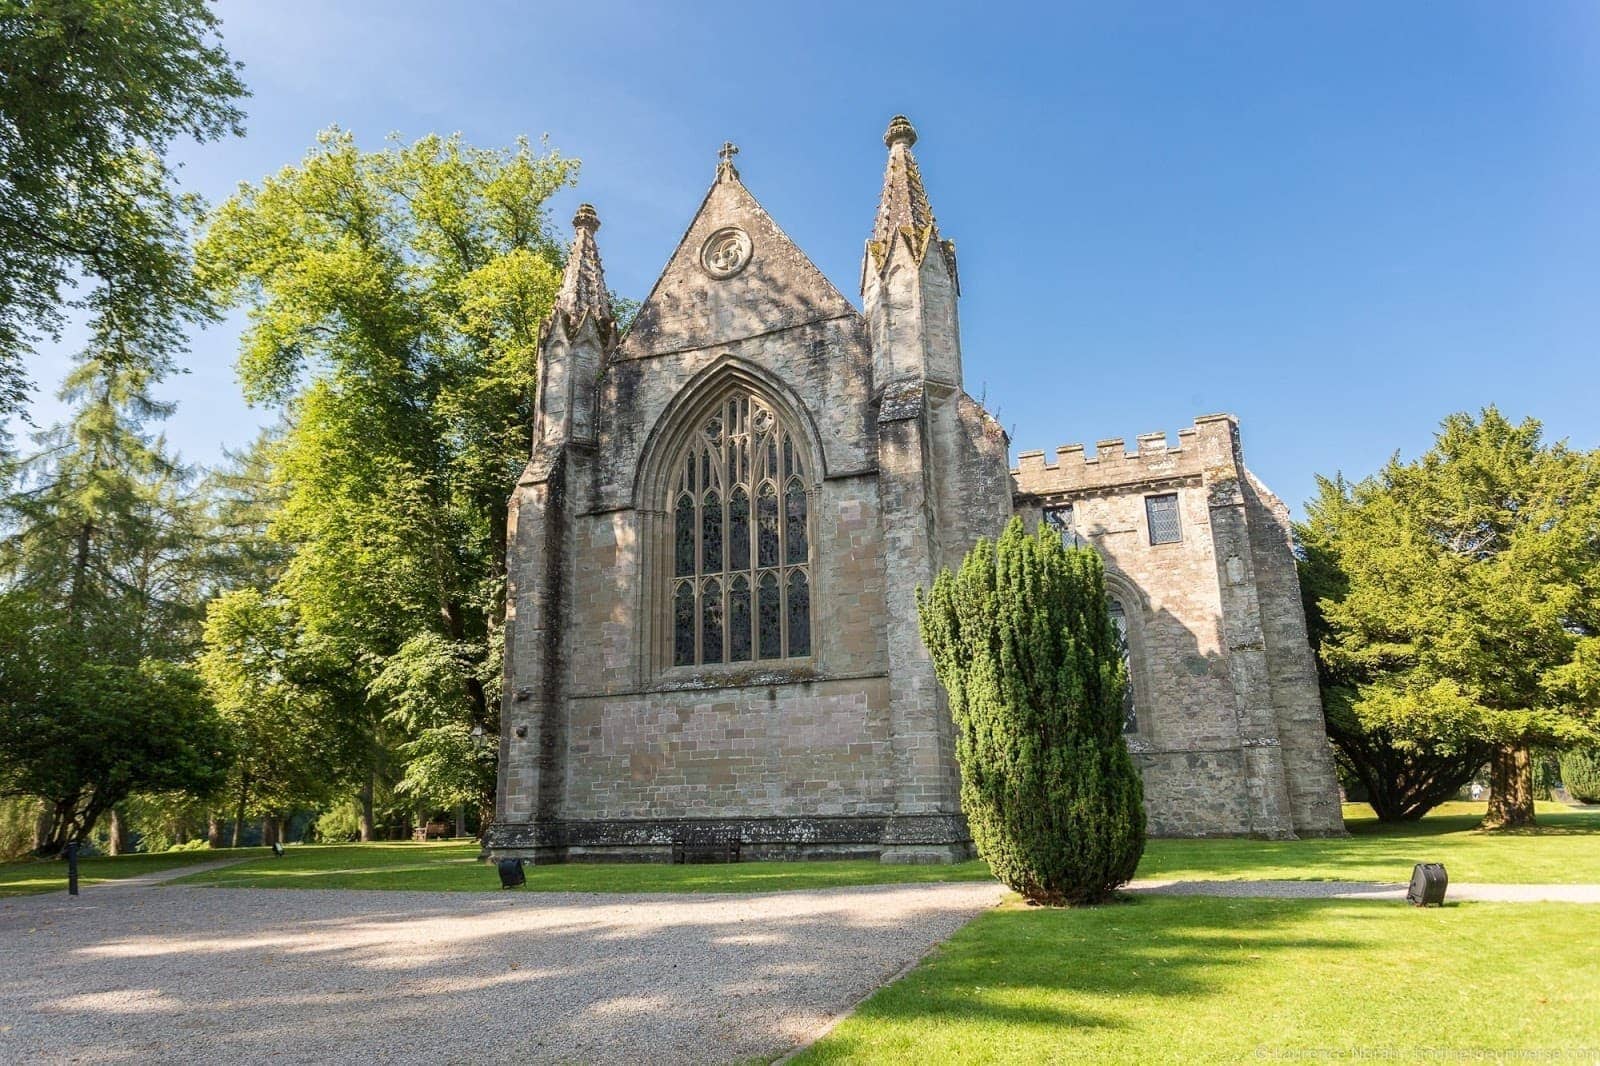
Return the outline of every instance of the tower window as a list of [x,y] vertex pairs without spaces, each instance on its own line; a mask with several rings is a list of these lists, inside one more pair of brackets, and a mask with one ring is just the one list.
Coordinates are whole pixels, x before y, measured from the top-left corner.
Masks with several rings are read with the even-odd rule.
[[1074,510],[1071,503],[1059,506],[1046,508],[1043,513],[1044,521],[1049,527],[1060,535],[1066,548],[1087,546],[1089,542],[1076,531],[1074,520]]
[[1178,497],[1176,493],[1146,496],[1145,503],[1150,544],[1154,545],[1180,542],[1182,538],[1178,506]]
[[1133,679],[1133,671],[1128,634],[1128,621],[1124,607],[1120,601],[1111,600],[1108,607],[1108,612],[1116,631],[1119,649],[1127,674],[1127,682],[1123,698],[1123,733],[1128,734],[1137,733],[1138,726]]
[[809,508],[804,452],[793,432],[765,402],[745,389],[730,393],[705,420],[673,467],[671,545],[673,568],[670,592],[673,666],[687,666],[807,657],[812,653]]

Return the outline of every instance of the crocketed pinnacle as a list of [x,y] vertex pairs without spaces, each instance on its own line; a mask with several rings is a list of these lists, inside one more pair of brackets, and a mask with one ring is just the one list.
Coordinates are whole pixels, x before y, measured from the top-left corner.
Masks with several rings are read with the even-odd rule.
[[897,115],[892,120],[884,137],[889,154],[882,193],[873,231],[873,242],[885,248],[894,236],[902,234],[912,237],[922,246],[937,227],[911,147],[917,140],[917,132],[905,116]]
[[608,336],[615,324],[595,235],[601,224],[592,205],[586,203],[580,205],[573,219],[575,235],[553,311],[565,317],[569,330],[576,331],[585,318],[592,318],[603,334]]

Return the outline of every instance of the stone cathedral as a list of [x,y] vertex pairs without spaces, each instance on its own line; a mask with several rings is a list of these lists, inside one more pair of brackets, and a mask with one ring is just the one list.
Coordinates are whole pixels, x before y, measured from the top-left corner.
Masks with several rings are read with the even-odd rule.
[[1024,454],[1011,470],[1007,434],[963,388],[956,247],[940,234],[913,154],[914,128],[897,116],[886,133],[887,171],[862,260],[860,309],[839,293],[748,192],[725,145],[712,187],[629,329],[619,332],[603,277],[594,209],[580,206],[562,288],[542,335],[533,454],[510,499],[506,668],[496,820],[486,840],[491,854],[546,861],[666,859],[674,838],[692,828],[739,836],[745,857],[877,857],[892,863],[969,858],[949,712],[918,634],[913,592],[1017,512],[1101,551],[1132,674],[1124,735],[1143,776],[1151,832],[1160,835],[1317,835],[1343,830],[1283,504],[1245,469],[1236,420],[1214,414],[1177,433],[1098,442],[1092,458],[1079,446]]

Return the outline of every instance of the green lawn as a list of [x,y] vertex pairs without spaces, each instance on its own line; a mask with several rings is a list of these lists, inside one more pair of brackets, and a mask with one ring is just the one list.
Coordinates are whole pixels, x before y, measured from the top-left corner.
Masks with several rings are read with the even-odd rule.
[[[734,864],[568,864],[525,867],[528,891],[613,892],[746,892],[791,890],[890,883],[988,879],[987,865],[975,861],[954,866],[886,866],[875,861],[835,862],[753,862]],[[371,889],[450,891],[499,891],[496,869],[477,862],[477,844],[445,842],[291,846],[281,860],[270,857],[194,875],[175,882],[240,887]]]
[[[135,854],[117,857],[97,857],[80,859],[80,886],[143,875],[222,858],[265,855],[264,849],[252,848],[225,852],[212,851]],[[59,891],[65,894],[67,885],[67,863],[61,860],[29,860],[0,864],[0,897]]]
[[903,979],[881,990],[798,1061],[914,1063],[1160,1063],[1271,1061],[1451,1061],[1495,1058],[1495,1051],[1523,1050],[1542,1062],[1591,1062],[1600,1054],[1600,907],[1556,904],[1462,904],[1427,910],[1383,903],[1142,897],[1137,902],[1080,910],[1043,910],[1010,903],[966,926]]
[[1150,840],[1137,874],[1140,878],[1353,880],[1406,881],[1416,861],[1443,861],[1452,881],[1520,883],[1600,883],[1600,808],[1576,809],[1553,803],[1538,804],[1539,825],[1531,829],[1487,833],[1476,829],[1486,807],[1484,803],[1448,803],[1419,822],[1396,826],[1379,824],[1366,804],[1345,806],[1345,817],[1350,837],[1276,842],[1241,839]]
[[[1415,861],[1443,861],[1454,882],[1559,883],[1600,882],[1600,809],[1577,810],[1554,804],[1540,804],[1540,826],[1526,831],[1486,833],[1476,830],[1483,804],[1450,803],[1417,824],[1381,826],[1363,804],[1345,807],[1350,837],[1282,842],[1236,839],[1150,841],[1137,875],[1142,878],[1217,879],[1406,880]],[[463,891],[498,891],[496,872],[476,861],[478,847],[475,842],[291,846],[283,859],[274,859],[261,849],[134,856],[84,860],[85,883],[211,860],[247,855],[248,862],[183,878],[183,882],[248,887],[358,888]],[[870,861],[788,863],[754,862],[734,865],[576,864],[526,868],[529,891],[702,892],[772,891],[886,883],[984,879],[988,870],[979,862],[950,866],[886,866]],[[0,896],[64,888],[64,863],[0,863]]]

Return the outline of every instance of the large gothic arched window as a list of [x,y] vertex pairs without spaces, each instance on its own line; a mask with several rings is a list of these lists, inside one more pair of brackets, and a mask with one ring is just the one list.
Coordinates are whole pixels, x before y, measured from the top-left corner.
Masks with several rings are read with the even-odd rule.
[[800,441],[769,405],[746,389],[731,392],[702,422],[672,468],[671,630],[674,666],[801,658],[811,655],[811,542],[806,470]]

